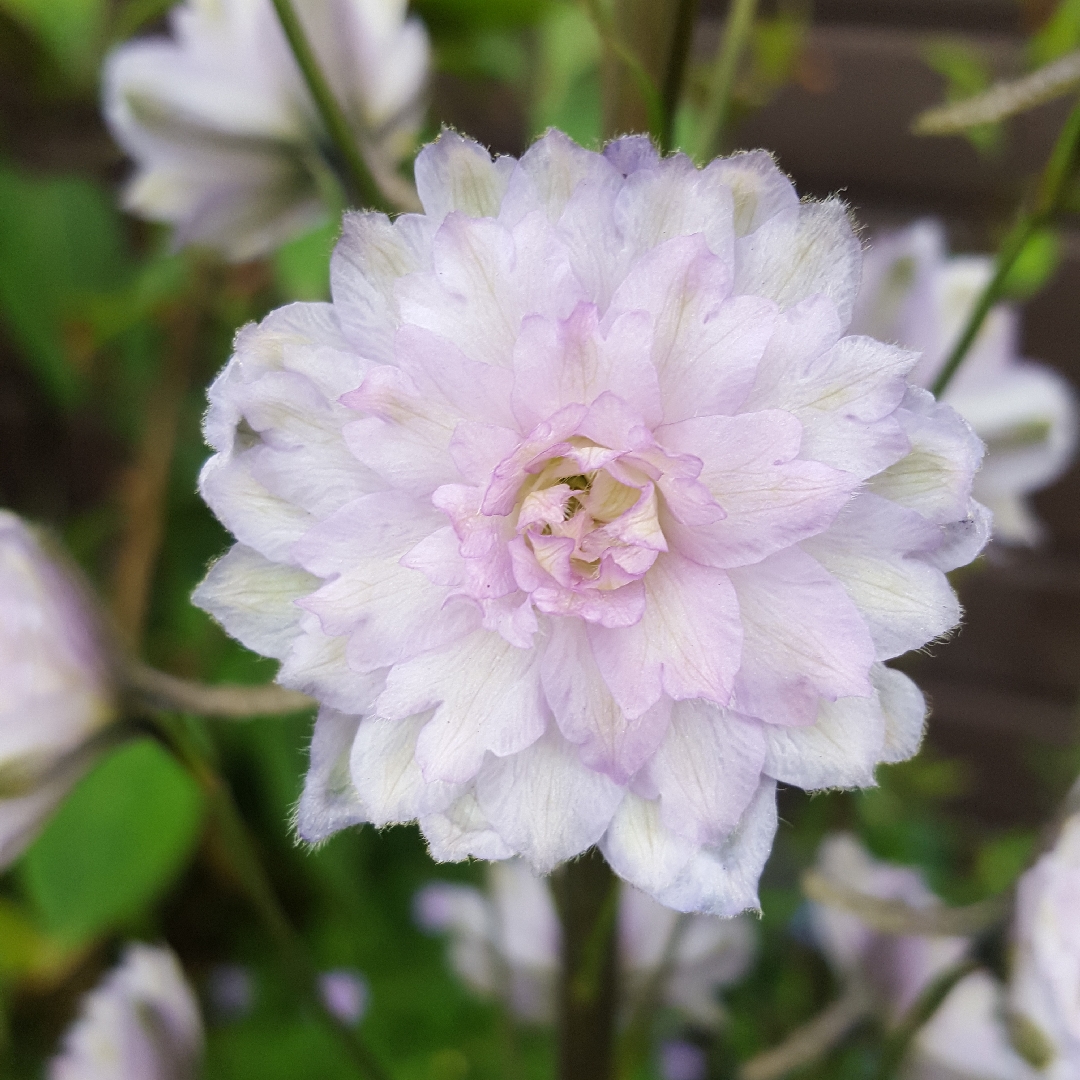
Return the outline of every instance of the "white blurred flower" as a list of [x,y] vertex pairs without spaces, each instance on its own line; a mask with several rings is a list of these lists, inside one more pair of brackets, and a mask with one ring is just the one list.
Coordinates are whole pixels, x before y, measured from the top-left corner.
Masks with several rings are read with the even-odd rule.
[[[876,1004],[892,1022],[898,1021],[933,980],[961,961],[969,948],[966,938],[889,935],[873,930],[855,915],[832,906],[810,904],[812,930],[831,966],[844,981],[852,981],[874,995]],[[940,905],[940,901],[927,887],[919,871],[874,859],[854,836],[839,833],[826,839],[819,849],[818,870],[833,883],[879,899],[900,900],[913,907],[924,908]]]
[[49,1063],[48,1080],[194,1080],[202,1054],[203,1031],[197,1003],[174,954],[166,948],[135,944],[127,948],[122,961],[83,1002],[79,1018],[66,1032],[62,1052]]
[[38,537],[15,515],[0,510],[0,869],[9,864],[20,854],[87,764],[86,743],[116,717],[114,670],[105,631],[81,582],[44,548]]
[[[493,863],[488,869],[489,890],[486,895],[473,887],[433,882],[418,893],[415,904],[417,919],[426,930],[449,932],[451,964],[464,981],[480,993],[505,995],[515,1013],[528,1020],[548,1023],[555,1014],[554,998],[559,964],[561,929],[547,882],[518,860]],[[724,1019],[715,991],[736,981],[746,972],[754,954],[755,936],[748,916],[728,919],[702,915],[681,916],[625,883],[620,883],[618,935],[621,975],[627,982],[626,1000],[631,1000],[665,961],[670,942],[674,944],[673,965],[660,997],[664,1003],[694,1022],[713,1028]]]
[[[269,0],[187,0],[171,13],[172,39],[141,39],[120,46],[105,60],[104,115],[115,138],[139,166],[125,193],[126,208],[144,217],[174,224],[177,245],[197,243],[213,246],[234,262],[256,257],[319,223],[327,214],[321,194],[334,151]],[[422,23],[406,16],[406,0],[295,0],[296,8],[321,67],[354,132],[371,172],[386,190],[397,184],[396,165],[413,150],[428,73],[429,45]]]
[[[993,511],[995,537],[1009,543],[1035,543],[1043,530],[1028,504],[1027,496],[1057,480],[1072,462],[1077,442],[1077,402],[1070,384],[1051,368],[1020,358],[1018,314],[1013,306],[1001,303],[992,310],[964,362],[942,398],[964,416],[987,445],[987,456],[975,481],[974,496]],[[861,288],[853,315],[852,330],[923,352],[910,377],[917,385],[929,387],[937,377],[993,270],[993,259],[983,256],[949,257],[943,228],[938,221],[924,219],[901,231],[880,237],[865,255]]]
[[1014,931],[1015,953],[1009,991],[1009,1007],[1022,1047],[1036,1062],[1045,1063],[1042,1074],[1052,1080],[1074,1080],[1080,1076],[1080,813],[1067,820],[1056,845],[1025,874],[1019,883]]

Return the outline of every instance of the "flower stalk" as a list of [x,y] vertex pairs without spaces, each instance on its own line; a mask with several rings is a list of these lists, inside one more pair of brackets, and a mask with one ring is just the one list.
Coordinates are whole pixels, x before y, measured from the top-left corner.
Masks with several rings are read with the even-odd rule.
[[357,1066],[364,1080],[390,1080],[389,1074],[355,1030],[326,1007],[318,991],[318,972],[301,938],[283,911],[227,784],[221,776],[207,761],[182,723],[171,723],[158,720],[156,728],[202,789],[207,801],[213,837],[226,855],[229,870],[269,935],[279,949],[298,992],[309,1005],[313,1006]]
[[284,33],[332,142],[346,173],[344,179],[349,201],[361,208],[386,209],[384,200],[371,175],[346,116],[317,60],[303,27],[290,0],[271,0]]
[[698,136],[697,155],[701,160],[707,160],[723,147],[730,116],[731,97],[739,64],[747,46],[754,23],[758,0],[732,0],[728,13],[710,82],[708,97]]
[[152,710],[164,710],[218,718],[239,720],[268,715],[282,715],[308,709],[314,706],[313,700],[301,693],[272,684],[251,686],[241,685],[208,685],[170,675],[137,661],[128,664],[125,674],[127,691],[137,703]]
[[562,928],[562,948],[558,1008],[559,1037],[558,1080],[615,1080],[615,1027],[617,1000],[617,961],[616,936],[618,880],[595,847],[560,869],[552,879],[552,889]]
[[992,308],[1002,298],[1010,272],[1031,237],[1052,222],[1066,193],[1069,180],[1074,177],[1080,145],[1080,104],[1076,104],[1067,118],[1040,179],[1030,206],[1022,208],[1017,220],[1003,242],[997,256],[994,273],[975,305],[963,330],[931,390],[937,398],[943,394],[962,364]]

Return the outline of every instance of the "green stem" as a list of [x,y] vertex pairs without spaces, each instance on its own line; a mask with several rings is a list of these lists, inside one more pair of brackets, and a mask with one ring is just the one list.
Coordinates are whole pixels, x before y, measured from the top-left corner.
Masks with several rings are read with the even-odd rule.
[[347,172],[347,184],[350,199],[361,206],[386,209],[384,202],[371,176],[350,125],[327,80],[316,58],[307,36],[290,0],[272,0],[280,23],[330,138],[339,154]]
[[730,112],[731,96],[740,61],[745,50],[754,22],[759,0],[731,0],[729,10],[710,83],[709,94],[699,132],[697,151],[700,159],[707,160],[723,147]]
[[615,1080],[615,1030],[617,999],[617,953],[616,946],[618,881],[598,851],[593,849],[561,868],[552,880],[552,888],[562,928],[561,967],[559,985],[559,1080]]
[[920,1030],[932,1017],[954,987],[965,977],[979,966],[975,961],[965,961],[941,975],[926,988],[904,1017],[899,1026],[887,1038],[881,1059],[873,1080],[891,1080],[897,1074],[912,1043]]
[[681,96],[689,52],[691,47],[698,4],[698,0],[678,0],[667,67],[661,93],[661,117],[659,139],[661,152],[667,153],[674,149],[674,130],[676,114]]
[[263,865],[256,854],[254,843],[224,779],[207,761],[183,723],[158,720],[155,726],[201,787],[206,798],[217,840],[228,857],[230,869],[268,933],[280,951],[290,975],[303,997],[317,1008],[319,1015],[336,1036],[367,1080],[390,1080],[389,1074],[355,1030],[344,1023],[326,1008],[317,987],[318,973],[300,936],[285,915]]
[[1080,142],[1080,104],[1069,115],[1059,135],[1037,186],[1034,199],[1028,208],[1022,208],[1017,220],[1003,242],[997,256],[993,275],[981,294],[962,332],[931,389],[934,395],[940,397],[947,388],[969,352],[990,311],[1003,296],[1005,283],[1017,259],[1032,236],[1051,222],[1058,212],[1068,182],[1075,173]]

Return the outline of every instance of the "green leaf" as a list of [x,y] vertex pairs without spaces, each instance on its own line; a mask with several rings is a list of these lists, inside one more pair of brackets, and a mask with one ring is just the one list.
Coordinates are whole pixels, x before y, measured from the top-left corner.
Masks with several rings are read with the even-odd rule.
[[73,320],[82,301],[90,294],[115,290],[129,275],[129,264],[124,247],[122,222],[109,193],[99,185],[80,179],[36,179],[0,165],[0,320],[43,384],[61,404],[72,405],[78,398],[83,377],[73,359],[79,352],[72,341]]
[[200,790],[182,767],[157,743],[145,738],[122,746],[104,759],[79,783],[21,862],[22,881],[45,931],[69,941],[85,940],[129,921],[161,895],[184,867],[199,835],[203,808]]
[[412,6],[423,19],[436,39],[466,36],[477,32],[530,26],[538,22],[546,12],[549,4],[543,0],[414,0]]
[[584,145],[593,145],[599,142],[602,128],[600,101],[599,68],[602,50],[600,39],[593,22],[579,5],[560,3],[552,5],[536,33],[537,58],[531,110],[531,122],[534,134],[538,135],[551,125],[559,128]]
[[1052,15],[1038,32],[1031,38],[1028,48],[1028,60],[1033,67],[1039,67],[1060,57],[1080,46],[1080,0],[1062,0]]
[[38,37],[52,54],[61,69],[75,85],[93,86],[106,39],[107,0],[0,0],[0,8]]

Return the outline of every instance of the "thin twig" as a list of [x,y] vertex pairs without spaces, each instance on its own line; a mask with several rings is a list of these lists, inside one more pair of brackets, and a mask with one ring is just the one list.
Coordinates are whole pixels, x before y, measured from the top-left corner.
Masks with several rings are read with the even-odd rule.
[[237,685],[208,685],[172,676],[136,661],[131,663],[125,671],[125,679],[129,693],[141,704],[152,709],[228,719],[245,719],[258,716],[288,714],[312,708],[315,702],[304,694],[272,684],[255,686]]
[[192,375],[196,346],[205,315],[206,299],[211,289],[210,267],[197,263],[192,269],[192,288],[165,312],[164,321],[167,338],[160,375],[150,391],[145,407],[141,440],[135,460],[124,475],[120,493],[123,517],[112,578],[112,609],[118,631],[128,646],[138,649],[149,608],[154,573],[163,540],[165,507],[181,412]]
[[1061,96],[1080,84],[1080,50],[1077,50],[1021,78],[998,82],[983,92],[964,100],[932,108],[920,114],[911,125],[912,134],[928,136],[959,134],[972,126],[1000,121]]
[[227,857],[226,865],[282,954],[290,976],[309,1004],[315,1006],[321,1018],[337,1037],[367,1080],[391,1080],[388,1073],[356,1030],[329,1011],[317,989],[318,973],[305,944],[283,910],[230,790],[223,778],[205,759],[182,724],[158,724],[158,730],[201,787],[207,799],[216,841],[221,844]]
[[758,0],[732,0],[714,65],[707,102],[701,122],[696,150],[699,159],[706,160],[722,149],[730,112],[731,96],[741,59],[754,24]]
[[1075,173],[1077,153],[1080,146],[1080,105],[1076,105],[1066,120],[1038,184],[1031,208],[1022,207],[1015,224],[1003,242],[997,256],[994,273],[979,298],[956,344],[931,389],[935,396],[941,396],[965,359],[987,316],[1002,296],[1009,273],[1029,240],[1035,233],[1049,224],[1057,214],[1069,180]]
[[354,132],[340,104],[337,100],[321,68],[303,27],[290,0],[271,0],[287,40],[314,101],[327,132],[347,172],[346,178],[350,196],[359,206],[386,209],[382,196],[363,157]]
[[886,934],[920,936],[971,936],[982,932],[1001,921],[1009,911],[1009,898],[1005,894],[962,907],[939,907],[915,908],[900,900],[884,899],[866,894],[831,880],[819,871],[811,869],[805,873],[801,883],[804,894],[813,902],[842,909],[856,916],[874,930]]
[[775,1080],[802,1066],[818,1060],[840,1043],[854,1027],[870,1015],[872,1006],[872,997],[863,987],[851,986],[844,994],[808,1023],[796,1029],[779,1045],[752,1058],[742,1065],[738,1073],[738,1080]]

